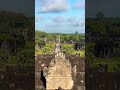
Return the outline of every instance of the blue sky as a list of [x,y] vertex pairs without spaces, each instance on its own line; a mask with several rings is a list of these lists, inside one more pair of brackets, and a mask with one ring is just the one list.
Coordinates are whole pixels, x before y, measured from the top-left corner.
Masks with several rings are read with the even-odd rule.
[[84,33],[85,31],[85,0],[35,0],[35,29],[37,30],[53,33],[75,33],[73,32],[78,31],[80,33]]

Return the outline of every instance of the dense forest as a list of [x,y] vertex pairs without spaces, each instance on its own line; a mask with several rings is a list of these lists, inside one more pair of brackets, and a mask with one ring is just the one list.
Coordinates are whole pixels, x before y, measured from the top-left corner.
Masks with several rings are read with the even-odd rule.
[[36,48],[35,50],[37,55],[37,53],[41,54],[41,53],[45,54],[43,53],[53,53],[55,48],[55,44],[56,36],[59,35],[61,40],[61,50],[67,54],[70,54],[81,53],[81,55],[82,57],[84,53],[85,39],[85,34],[81,34],[76,31],[75,33],[71,34],[54,33],[48,33],[39,31],[35,31],[35,39]]
[[34,58],[34,18],[25,16],[23,14],[15,13],[16,12],[1,11],[0,14],[0,71],[4,71],[6,70],[6,66],[15,66],[19,67],[28,66],[33,66],[34,64],[34,60],[33,62]]
[[[61,39],[61,43],[70,43],[68,44],[78,42],[85,41],[85,34],[79,34],[76,30],[76,32],[72,34],[68,34],[56,33],[48,33],[36,30],[35,33],[35,37],[36,43],[40,41],[47,41],[45,42],[47,43],[51,43],[55,42],[56,36],[59,35],[60,35]],[[45,39],[46,39],[47,40],[45,40]]]
[[103,70],[104,71],[106,67],[107,70],[105,71],[119,71],[120,69],[120,18],[114,17],[109,17],[109,18],[104,16],[101,12],[96,15],[96,18],[87,18],[86,21],[86,38],[85,36],[86,42],[86,49],[85,47],[86,55],[86,64],[88,63],[89,68],[91,67],[95,69]]
[[[39,53],[51,53],[54,51],[56,35],[60,35],[61,39],[62,47],[62,51],[68,54],[72,54],[79,53],[82,55],[86,52],[86,62],[87,66],[97,69],[98,68],[108,67],[108,71],[120,71],[120,22],[120,18],[114,17],[109,18],[105,17],[102,13],[98,13],[95,18],[87,18],[86,21],[86,34],[81,34],[77,32],[76,32],[72,34],[50,33],[43,32],[39,31],[38,30],[34,31],[35,27],[34,26],[34,18],[30,17],[27,17],[22,14],[15,13],[11,12],[1,11],[0,14],[0,64],[0,71],[5,71],[7,65],[11,65],[15,66],[18,65],[19,67],[28,66],[34,65],[34,54]],[[34,34],[35,36],[35,44],[34,41]],[[36,45],[35,51],[34,53],[34,48]]]

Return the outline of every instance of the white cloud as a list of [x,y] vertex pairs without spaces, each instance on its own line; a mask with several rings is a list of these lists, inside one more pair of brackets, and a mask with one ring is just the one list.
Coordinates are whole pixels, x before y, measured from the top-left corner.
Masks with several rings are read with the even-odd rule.
[[73,17],[71,17],[66,21],[70,22],[68,23],[74,27],[80,27],[85,25],[85,23],[84,19],[77,19]]
[[37,16],[36,18],[35,16],[35,22],[37,22],[45,20],[45,17],[41,16]]
[[41,0],[40,12],[44,12],[42,13],[49,12],[57,12],[66,11],[67,10],[69,5],[68,4],[67,0]]
[[58,17],[54,17],[53,20],[54,22],[59,23],[63,23],[65,21],[64,17],[60,16],[56,16]]
[[85,0],[80,1],[78,0],[73,6],[73,8],[79,9],[82,8],[80,9],[85,8]]
[[72,22],[72,26],[77,27],[84,26],[85,25],[84,21],[77,21],[73,23]]
[[78,3],[77,3],[73,6],[76,8],[84,8],[85,7],[84,4]]

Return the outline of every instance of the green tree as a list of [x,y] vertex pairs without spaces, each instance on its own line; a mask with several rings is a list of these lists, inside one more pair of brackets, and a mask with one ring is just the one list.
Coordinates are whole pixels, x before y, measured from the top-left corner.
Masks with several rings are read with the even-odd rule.
[[71,54],[75,52],[73,45],[68,44],[64,44],[63,46],[62,44],[62,51],[66,53],[67,54]]
[[47,54],[48,54],[52,52],[52,49],[48,47],[44,47],[43,49],[42,47],[42,53]]
[[102,12],[100,12],[96,14],[96,18],[100,20],[104,18],[104,16]]

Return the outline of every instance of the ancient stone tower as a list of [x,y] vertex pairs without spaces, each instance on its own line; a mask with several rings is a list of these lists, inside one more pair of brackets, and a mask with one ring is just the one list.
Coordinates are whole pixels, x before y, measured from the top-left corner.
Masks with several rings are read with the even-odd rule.
[[70,64],[69,60],[66,59],[64,54],[60,51],[60,36],[57,36],[56,39],[55,54],[55,58],[51,60],[50,64],[49,64],[48,68],[44,68],[44,74],[46,78],[46,89],[49,90],[54,90],[59,88],[60,87],[64,89],[70,89],[68,90],[72,89],[73,85],[73,81],[74,82],[72,78],[72,71],[71,62]]
[[56,53],[60,51],[61,44],[60,40],[60,36],[57,36],[56,39],[55,52]]

